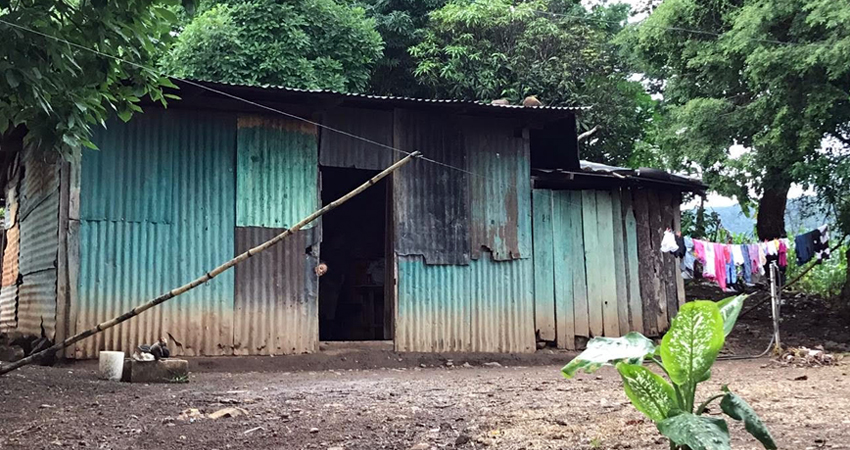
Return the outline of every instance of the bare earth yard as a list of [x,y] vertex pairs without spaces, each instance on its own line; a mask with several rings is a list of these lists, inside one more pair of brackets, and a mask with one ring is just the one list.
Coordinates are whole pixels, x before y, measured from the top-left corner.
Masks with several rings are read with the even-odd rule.
[[[652,425],[628,404],[613,370],[603,370],[597,375],[581,375],[577,380],[562,380],[557,366],[517,367],[451,367],[279,373],[194,372],[188,385],[139,385],[98,381],[92,364],[67,367],[28,367],[0,380],[0,448],[222,449],[233,448],[375,449],[480,448],[517,449],[667,449]],[[726,383],[751,402],[769,425],[783,449],[850,448],[850,380],[847,366],[794,368],[763,360],[720,362],[707,386],[713,390]],[[233,406],[243,408],[249,415],[234,418],[179,420],[177,415],[191,407],[206,413]],[[756,445],[737,424],[733,426],[734,449],[757,449]]]

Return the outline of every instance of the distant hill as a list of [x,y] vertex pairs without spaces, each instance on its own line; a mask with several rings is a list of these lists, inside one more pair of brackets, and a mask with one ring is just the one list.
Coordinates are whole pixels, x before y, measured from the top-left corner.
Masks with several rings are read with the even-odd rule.
[[[786,211],[786,227],[789,233],[795,235],[801,231],[808,231],[826,223],[826,217],[817,207],[813,206],[811,198],[802,197],[789,200]],[[706,207],[707,212],[717,212],[720,216],[723,227],[736,234],[746,233],[753,236],[756,221],[755,217],[749,218],[744,215],[739,205],[720,207]]]

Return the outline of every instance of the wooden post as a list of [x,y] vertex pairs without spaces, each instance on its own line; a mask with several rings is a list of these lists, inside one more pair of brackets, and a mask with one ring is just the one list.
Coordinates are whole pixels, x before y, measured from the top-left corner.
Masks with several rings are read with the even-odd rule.
[[217,267],[189,283],[174,289],[130,310],[119,316],[66,339],[46,349],[8,365],[0,366],[0,376],[34,362],[47,354],[54,353],[105,330],[115,326],[134,317],[151,308],[189,291],[207,282],[238,264],[261,252],[266,250],[320,217],[361,193],[391,173],[405,165],[413,159],[421,155],[418,151],[409,154],[405,157],[347,194],[311,214],[292,227],[264,243],[254,247]]

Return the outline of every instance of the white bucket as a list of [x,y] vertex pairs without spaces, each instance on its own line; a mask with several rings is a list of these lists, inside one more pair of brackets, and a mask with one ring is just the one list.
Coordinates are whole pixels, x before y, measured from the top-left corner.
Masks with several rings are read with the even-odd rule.
[[101,351],[99,354],[99,370],[100,378],[105,380],[118,381],[122,379],[124,364],[124,352],[114,351]]

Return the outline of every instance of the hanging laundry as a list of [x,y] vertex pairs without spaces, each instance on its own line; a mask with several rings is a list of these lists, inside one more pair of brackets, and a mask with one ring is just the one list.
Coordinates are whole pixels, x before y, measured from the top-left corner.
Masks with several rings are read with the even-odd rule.
[[703,277],[710,279],[716,279],[717,275],[717,270],[715,250],[715,244],[707,242],[704,242],[704,250],[705,254],[703,268]]
[[677,243],[676,238],[672,231],[668,229],[665,231],[662,239],[660,248],[663,253],[675,253],[679,248]]
[[808,263],[815,255],[815,242],[820,240],[821,233],[819,229],[816,229],[806,233],[795,236],[795,249],[798,266]]
[[731,250],[734,263],[736,266],[740,266],[744,264],[744,258],[742,249],[742,245],[732,245]]
[[715,277],[722,291],[725,291],[727,287],[726,282],[726,264],[727,260],[726,253],[728,250],[727,246],[723,244],[713,244],[715,256]]
[[762,274],[763,264],[761,264],[759,246],[758,244],[751,244],[747,247],[749,247],[750,256],[752,261],[751,264],[751,270],[753,274]]
[[725,254],[726,262],[725,266],[726,274],[726,279],[727,285],[734,285],[737,281],[737,273],[736,264],[733,258],[733,251],[735,246],[728,243],[725,247]]
[[696,258],[694,254],[695,242],[692,238],[686,236],[683,239],[683,244],[685,248],[684,254],[680,262],[680,269],[684,278],[687,279],[692,279],[694,275],[694,266]]
[[677,258],[684,258],[684,257],[688,250],[686,248],[684,239],[678,231],[675,236],[676,243],[678,248],[674,254]]
[[815,241],[815,245],[814,249],[815,253],[819,260],[823,261],[824,260],[829,259],[830,255],[829,242],[829,230],[828,225],[824,225],[820,227],[819,226],[818,231],[820,231],[820,239]]
[[778,262],[780,267],[787,267],[787,254],[788,246],[785,239],[779,240],[778,253]]
[[694,244],[693,250],[695,258],[699,260],[704,264],[706,259],[704,241],[698,240],[693,240],[693,246]]
[[742,274],[744,281],[747,286],[752,285],[752,259],[750,255],[750,245],[741,245],[740,248],[743,257]]

